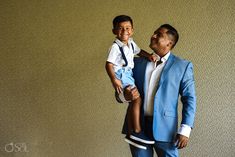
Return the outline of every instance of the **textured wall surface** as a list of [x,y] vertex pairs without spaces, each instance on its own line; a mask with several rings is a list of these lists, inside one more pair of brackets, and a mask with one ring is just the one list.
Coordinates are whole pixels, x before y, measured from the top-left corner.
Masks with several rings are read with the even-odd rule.
[[99,0],[95,1],[81,0],[6,0],[0,0],[0,123],[0,157],[7,157],[122,157],[131,157],[128,147],[120,133],[125,113],[126,106],[117,104],[113,97],[113,90],[104,68],[108,48],[113,41],[114,37],[111,31],[113,17],[120,14],[130,15],[134,19],[135,40],[141,48],[150,51],[148,47],[150,37],[155,29],[164,23],[169,23],[176,27],[180,34],[180,41],[174,50],[175,54],[193,62],[194,66],[198,101],[195,129],[193,129],[188,147],[180,151],[181,155],[187,157],[231,157],[235,155],[234,102],[234,43],[235,22],[234,17],[235,1],[231,0],[151,0]]

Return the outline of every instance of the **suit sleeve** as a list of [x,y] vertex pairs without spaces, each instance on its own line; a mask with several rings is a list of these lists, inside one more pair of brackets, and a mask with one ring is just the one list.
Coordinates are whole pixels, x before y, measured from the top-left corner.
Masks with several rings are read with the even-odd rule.
[[191,62],[189,62],[187,66],[182,80],[180,85],[180,89],[181,101],[183,105],[182,114],[182,120],[181,124],[185,124],[193,128],[194,124],[195,115],[196,109],[196,100],[195,83],[193,71],[193,66]]

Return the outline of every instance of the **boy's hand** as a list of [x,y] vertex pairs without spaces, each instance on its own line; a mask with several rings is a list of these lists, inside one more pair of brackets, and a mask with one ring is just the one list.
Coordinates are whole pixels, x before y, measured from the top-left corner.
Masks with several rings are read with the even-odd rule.
[[158,59],[157,58],[155,55],[151,54],[152,55],[149,55],[148,59],[150,60],[148,61],[154,62]]
[[118,94],[122,93],[123,89],[122,91],[122,84],[120,80],[118,79],[114,79],[112,82],[114,88],[118,93]]

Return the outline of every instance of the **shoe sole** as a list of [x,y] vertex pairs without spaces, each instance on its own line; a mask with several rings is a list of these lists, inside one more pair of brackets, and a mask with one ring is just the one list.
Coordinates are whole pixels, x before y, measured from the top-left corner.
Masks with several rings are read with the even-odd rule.
[[137,141],[147,144],[154,144],[156,142],[152,141],[147,141],[140,138],[136,137],[132,135],[131,134],[130,138]]
[[147,147],[137,144],[126,138],[125,137],[125,141],[130,144],[138,148],[146,150],[147,148]]

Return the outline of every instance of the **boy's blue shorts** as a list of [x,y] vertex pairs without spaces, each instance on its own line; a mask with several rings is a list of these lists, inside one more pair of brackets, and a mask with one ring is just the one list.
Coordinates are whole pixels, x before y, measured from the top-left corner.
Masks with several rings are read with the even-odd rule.
[[128,86],[131,85],[132,88],[135,87],[135,82],[133,77],[133,73],[131,68],[123,68],[119,69],[116,73],[115,71],[115,74],[117,78],[117,79],[121,80],[123,88],[123,89]]

